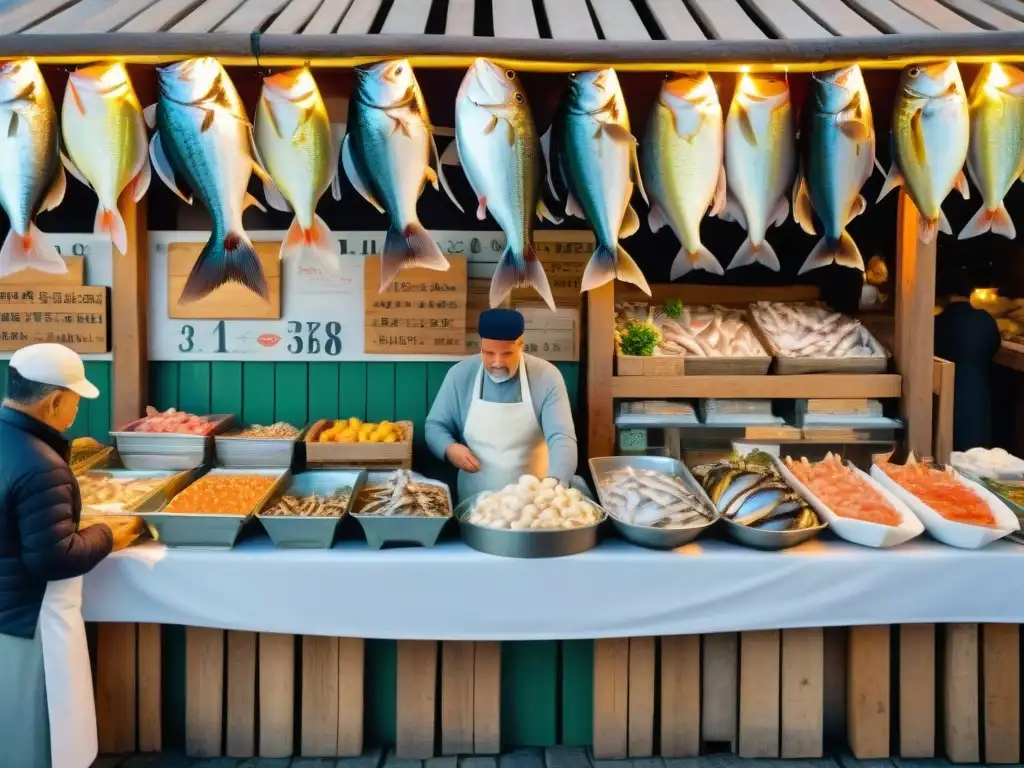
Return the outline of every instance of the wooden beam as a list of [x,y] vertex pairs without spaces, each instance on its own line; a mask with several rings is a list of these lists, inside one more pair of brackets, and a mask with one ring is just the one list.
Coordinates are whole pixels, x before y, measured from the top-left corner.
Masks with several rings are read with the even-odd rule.
[[757,40],[764,39],[765,35],[761,30],[749,17],[736,0],[690,0],[690,7],[695,16],[701,20],[706,28],[710,30],[718,40]]
[[97,628],[97,654],[95,689],[99,751],[103,754],[118,754],[133,753],[136,749],[136,627],[135,623],[98,623]]
[[154,4],[155,0],[118,0],[77,23],[74,30],[76,33],[113,31]]
[[604,38],[608,40],[649,40],[650,36],[632,3],[628,0],[590,0],[591,6],[601,28]]
[[851,627],[849,633],[847,690],[848,694],[847,726],[850,748],[856,758],[863,760],[889,757],[890,721],[890,633],[888,625]]
[[[317,12],[322,4],[320,0],[290,0],[280,10],[277,16],[266,29],[266,34],[295,34],[302,30]],[[222,32],[227,30],[221,29]]]
[[160,624],[142,623],[137,625],[138,721],[138,751],[143,752],[162,752],[162,628]]
[[[800,375],[734,376],[613,376],[611,391],[614,398],[805,398],[895,398],[901,395],[900,376],[889,374],[806,374]],[[590,399],[591,419],[595,418],[594,401]],[[587,371],[592,370],[595,362],[592,358]],[[929,378],[927,397],[931,399]],[[589,455],[611,455],[594,453],[592,448]],[[591,422],[591,435],[595,427]],[[592,336],[589,344],[595,344]],[[589,382],[593,394],[593,382]]]
[[781,644],[781,732],[779,753],[782,758],[820,758],[823,752],[824,700],[824,637],[822,628],[783,629]]
[[898,664],[899,688],[898,717],[899,755],[903,758],[930,758],[935,756],[936,655],[935,640],[935,628],[933,624],[908,624],[899,626]]
[[30,2],[25,2],[13,4],[0,14],[0,29],[9,34],[21,31],[40,20],[60,11],[65,8],[74,4],[77,0],[34,0]]
[[357,35],[367,35],[376,17],[379,7],[379,0],[353,0],[342,18],[337,30],[338,34]]
[[701,655],[699,634],[660,637],[660,754],[666,758],[696,757],[700,750],[701,686]]
[[185,734],[185,754],[190,757],[219,757],[222,753],[224,693],[224,630],[198,627],[186,627]]
[[501,642],[475,642],[474,647],[474,738],[473,751],[477,754],[499,754],[501,746]]
[[[449,0],[446,18],[445,35],[473,36],[475,11],[475,0]],[[492,20],[492,24],[496,24],[496,20]]]
[[589,457],[614,456],[615,436],[613,401],[614,332],[615,328],[614,305],[615,288],[610,283],[587,292],[587,409],[588,439],[586,449]]
[[654,753],[655,691],[655,637],[636,637],[629,639],[628,690],[628,754],[630,758],[650,758]]
[[[331,34],[349,9],[353,0],[323,0],[312,17],[303,29],[303,34]],[[273,26],[270,31],[273,31]]]
[[135,16],[117,30],[122,33],[145,33],[161,31],[175,24],[191,12],[191,11],[204,0],[158,0],[153,5],[148,6],[145,13]]
[[338,708],[340,699],[339,684],[339,654],[338,638],[319,636],[302,636],[301,705],[301,735],[300,748],[302,756],[313,757],[337,757],[338,724],[339,720]]
[[336,749],[335,754],[339,757],[352,758],[363,754],[365,666],[365,640],[361,638],[338,638],[338,688],[339,694],[337,712],[338,716]]
[[979,702],[979,658],[978,625],[970,623],[945,624],[944,694],[945,732],[946,754],[950,761],[958,763],[976,763],[980,761]]
[[933,358],[933,380],[934,410],[935,414],[933,430],[934,436],[934,448],[933,455],[937,462],[948,463],[953,447],[955,372],[955,364],[938,358]]
[[295,695],[295,636],[287,634],[259,633],[259,662],[258,666],[259,684],[259,756],[267,758],[282,758],[293,755]]
[[737,733],[739,663],[739,637],[737,632],[703,635],[701,693],[702,716],[701,720],[702,738],[704,742],[728,742],[731,750],[735,749]]
[[943,30],[959,32],[981,32],[983,29],[961,15],[956,13],[936,0],[892,0],[897,4],[933,27]]
[[669,40],[704,40],[705,36],[682,0],[646,0],[648,8],[665,38]]
[[590,15],[586,0],[543,0],[549,27],[553,38],[557,40],[597,40],[597,34],[590,20]]
[[501,38],[539,38],[539,32],[532,0],[492,0],[492,21],[494,36]]
[[933,27],[889,0],[845,0],[848,4],[881,29],[896,33],[928,33],[933,32]]
[[780,704],[780,632],[776,630],[740,632],[739,730],[738,756],[745,758],[777,758],[779,754]]
[[822,37],[831,37],[831,32],[811,16],[794,0],[751,0],[748,7],[759,16],[779,38],[800,39]]
[[1020,655],[1019,624],[983,624],[982,629],[982,667],[984,732],[985,736],[983,758],[986,764],[1015,764],[1020,762]]
[[400,758],[423,759],[434,757],[434,743],[438,644],[434,641],[402,640],[397,642],[397,725],[395,755]]
[[628,728],[629,704],[629,638],[613,638],[594,640],[593,695],[593,755],[599,759],[624,758],[628,756],[629,747]]
[[424,34],[431,6],[433,0],[395,0],[381,29],[381,34]]
[[471,754],[474,750],[473,742],[474,738],[473,716],[474,712],[474,674],[475,662],[474,643],[467,641],[443,641],[442,646],[441,677],[441,755]]
[[170,32],[183,33],[205,33],[214,29],[246,0],[205,0],[190,13],[170,28]]
[[256,746],[256,683],[257,637],[255,632],[227,631],[227,692],[226,723],[226,755],[239,758],[255,756]]
[[837,35],[848,36],[874,36],[882,34],[878,29],[862,16],[854,11],[842,0],[797,0],[803,8],[821,24],[828,28]]

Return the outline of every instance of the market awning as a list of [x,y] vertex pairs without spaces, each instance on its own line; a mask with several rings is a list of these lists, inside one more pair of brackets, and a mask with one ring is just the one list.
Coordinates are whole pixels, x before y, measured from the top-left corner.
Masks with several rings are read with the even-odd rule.
[[438,58],[437,65],[453,65],[469,56],[486,55],[548,65],[552,62],[610,62],[626,68],[642,68],[671,63],[784,63],[913,58],[944,55],[1024,57],[1024,2],[1020,0],[21,0],[0,14],[0,56],[31,54],[56,59],[119,54],[139,61],[202,53],[250,59],[313,59],[345,63],[396,55]]

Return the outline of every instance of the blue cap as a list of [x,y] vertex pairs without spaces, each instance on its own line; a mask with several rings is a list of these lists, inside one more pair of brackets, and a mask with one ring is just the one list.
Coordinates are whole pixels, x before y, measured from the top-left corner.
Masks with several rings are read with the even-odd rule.
[[479,317],[478,328],[481,339],[501,341],[514,341],[523,336],[525,328],[525,321],[522,315],[516,310],[501,308],[495,308],[484,311]]

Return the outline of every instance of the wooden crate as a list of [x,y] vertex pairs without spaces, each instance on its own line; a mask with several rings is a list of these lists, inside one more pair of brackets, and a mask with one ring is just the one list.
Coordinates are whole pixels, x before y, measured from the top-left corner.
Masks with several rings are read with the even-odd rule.
[[866,357],[804,357],[800,358],[781,356],[778,348],[757,321],[753,313],[748,311],[748,321],[759,341],[774,359],[774,372],[779,375],[793,375],[818,373],[867,374],[884,373],[888,367],[889,358],[888,354]]
[[668,377],[692,376],[741,375],[755,376],[767,374],[772,361],[771,356],[755,357],[724,357],[656,356],[644,357],[618,354],[616,358],[618,376],[645,376]]
[[400,442],[390,443],[317,443],[317,437],[335,421],[328,419],[322,419],[313,423],[308,429],[305,437],[306,457],[307,464],[322,467],[361,467],[385,469],[412,469],[413,423],[409,421],[400,421],[394,422],[402,428],[406,439]]

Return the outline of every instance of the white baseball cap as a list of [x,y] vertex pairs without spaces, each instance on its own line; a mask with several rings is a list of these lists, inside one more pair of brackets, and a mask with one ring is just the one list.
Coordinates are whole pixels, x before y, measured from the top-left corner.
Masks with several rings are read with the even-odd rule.
[[86,399],[96,399],[100,393],[97,387],[87,380],[82,359],[77,353],[64,345],[53,343],[41,343],[24,347],[16,351],[10,359],[10,366],[16,369],[21,376],[30,381],[64,387]]

